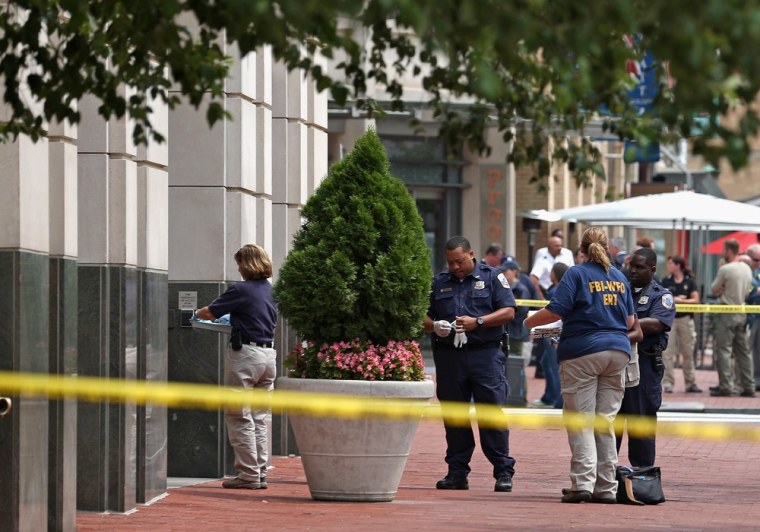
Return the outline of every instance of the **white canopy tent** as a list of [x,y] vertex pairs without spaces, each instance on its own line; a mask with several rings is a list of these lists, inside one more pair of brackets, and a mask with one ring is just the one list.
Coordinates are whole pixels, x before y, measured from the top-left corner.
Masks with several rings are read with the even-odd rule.
[[[644,229],[663,229],[697,231],[695,247],[699,250],[707,242],[707,230],[760,232],[760,207],[691,191],[677,191],[673,192],[633,197],[615,201],[551,211],[543,210],[526,211],[521,214],[525,217],[550,222],[562,220],[594,225],[633,226]],[[703,257],[699,256],[698,271],[704,271]],[[685,256],[685,248],[678,251]]]
[[552,211],[542,210],[525,211],[521,214],[527,218],[537,219],[551,222],[562,220],[597,225],[635,226],[643,228],[672,229],[711,229],[716,230],[760,232],[760,207],[690,191],[674,192],[633,197],[621,200]]

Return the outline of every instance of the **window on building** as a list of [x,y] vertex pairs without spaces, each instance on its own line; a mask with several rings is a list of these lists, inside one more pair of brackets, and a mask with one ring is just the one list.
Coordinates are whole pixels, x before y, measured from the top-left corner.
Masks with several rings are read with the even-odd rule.
[[461,208],[462,168],[465,163],[460,153],[448,147],[444,141],[436,137],[428,136],[415,136],[385,135],[380,131],[380,136],[388,154],[392,174],[402,180],[409,189],[415,200],[422,219],[427,243],[431,251],[431,265],[435,273],[441,271],[445,266],[443,247],[448,237],[461,232]]

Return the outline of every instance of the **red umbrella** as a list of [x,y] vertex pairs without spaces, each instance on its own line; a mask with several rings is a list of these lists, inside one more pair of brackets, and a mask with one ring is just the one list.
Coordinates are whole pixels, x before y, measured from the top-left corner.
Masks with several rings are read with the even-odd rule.
[[750,245],[758,243],[758,234],[738,231],[726,235],[711,242],[702,247],[702,253],[721,255],[724,251],[724,242],[730,239],[734,239],[738,241],[740,246],[740,252],[744,252]]

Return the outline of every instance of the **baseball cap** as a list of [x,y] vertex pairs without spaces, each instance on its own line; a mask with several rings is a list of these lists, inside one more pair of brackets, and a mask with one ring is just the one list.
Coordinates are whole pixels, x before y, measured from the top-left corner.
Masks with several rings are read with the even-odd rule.
[[514,256],[510,255],[505,255],[500,264],[500,268],[502,271],[507,269],[520,270],[520,267]]

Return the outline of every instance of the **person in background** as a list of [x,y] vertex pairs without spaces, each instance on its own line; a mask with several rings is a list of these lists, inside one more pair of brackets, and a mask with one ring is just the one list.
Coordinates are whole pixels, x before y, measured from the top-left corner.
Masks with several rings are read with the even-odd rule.
[[[536,292],[540,295],[542,299],[546,299],[546,293],[551,285],[551,270],[555,263],[562,263],[572,266],[575,262],[572,252],[568,249],[563,247],[563,240],[558,236],[551,236],[548,240],[546,251],[540,255],[538,254],[530,273],[530,278],[535,288]],[[541,364],[541,359],[543,355],[544,342],[533,342],[531,356],[531,364],[535,363],[536,367],[535,378],[545,378]]]
[[[672,393],[675,383],[675,367],[677,358],[680,353],[686,393],[702,393],[696,382],[694,355],[695,334],[693,313],[677,311],[667,347],[663,353],[665,368],[663,382],[663,390],[667,393]],[[666,266],[668,274],[662,281],[661,285],[672,293],[676,307],[680,304],[699,304],[699,294],[693,273],[686,265],[684,258],[679,256],[672,256],[667,259]]]
[[571,266],[575,264],[574,258],[572,252],[568,249],[563,247],[563,240],[558,236],[551,236],[548,240],[547,244],[546,251],[536,255],[533,267],[530,273],[531,279],[538,293],[545,297],[546,292],[551,285],[551,280],[550,275],[552,267],[555,263],[560,262]]
[[[626,388],[619,414],[652,417],[655,421],[662,401],[662,381],[665,368],[662,353],[668,344],[668,335],[675,317],[675,307],[673,295],[653,279],[656,270],[657,256],[651,248],[640,248],[631,255],[629,271],[630,283],[634,293],[634,299],[638,321],[644,336],[638,345],[640,380],[638,385]],[[645,467],[655,465],[656,444],[654,435],[650,437],[632,437],[629,431],[628,436],[628,456],[631,467]],[[623,434],[621,430],[617,434],[616,443],[619,452]]]
[[627,255],[625,240],[621,237],[614,237],[610,240],[609,251],[612,263],[617,269],[622,270],[625,266]]
[[591,426],[578,429],[568,429],[568,438],[572,455],[570,470],[571,488],[563,490],[562,503],[590,502],[608,504],[616,504],[617,483],[615,469],[617,461],[614,432],[612,426],[624,394],[623,372],[630,359],[631,345],[628,333],[634,326],[634,306],[628,283],[620,271],[611,266],[606,232],[599,227],[590,227],[582,234],[581,247],[589,260],[567,270],[548,305],[525,320],[524,324],[527,329],[563,319],[563,327],[557,352],[560,366],[560,376],[565,414],[578,413],[601,416],[608,422],[608,428],[595,430]]
[[[237,251],[234,256],[243,281],[234,284],[207,306],[197,310],[194,315],[203,320],[213,320],[229,313],[232,330],[224,364],[224,386],[272,391],[276,374],[276,352],[273,348],[274,335],[277,318],[277,308],[271,294],[272,287],[268,279],[272,276],[273,268],[271,261],[265,250],[258,245],[248,244]],[[225,489],[267,489],[266,468],[269,447],[266,420],[270,410],[263,408],[252,411],[247,407],[229,407],[224,413],[228,436],[235,455],[234,466],[238,475],[221,483]]]
[[[474,400],[476,408],[478,404],[504,405],[507,397],[507,387],[505,363],[506,358],[501,346],[506,324],[514,318],[516,304],[509,283],[502,271],[476,261],[470,242],[462,236],[453,236],[445,244],[445,253],[448,269],[433,278],[429,307],[424,320],[424,332],[434,333],[432,345],[436,372],[437,397],[440,401],[466,403]],[[448,465],[448,474],[435,485],[438,490],[469,490],[468,476],[471,470],[469,465],[475,446],[472,428],[449,423],[444,419],[447,446],[445,460]],[[493,467],[494,492],[511,492],[515,460],[509,454],[509,430],[480,427],[479,432],[481,448]]]
[[[524,287],[528,291],[529,299],[534,300],[538,300],[542,299],[542,294],[538,293],[529,276],[520,270],[518,273],[518,278]],[[505,265],[511,263],[515,263],[519,264],[514,255],[509,254],[505,254],[502,259],[498,267],[503,271],[505,269]]]
[[487,264],[495,268],[498,268],[505,256],[505,252],[501,246],[497,244],[491,244],[486,250],[485,256],[481,260],[482,263]]
[[[538,263],[539,258],[549,253],[549,246],[544,247],[540,248],[535,252],[534,257],[533,264]],[[551,233],[550,237],[554,237],[559,238],[562,242],[563,247],[564,245],[564,232],[560,229],[554,229]]]
[[[518,278],[520,285],[528,292],[527,296],[516,296],[516,299],[524,298],[535,301],[543,299],[543,296],[538,293],[530,277],[522,271],[518,271]],[[514,356],[521,356],[526,363],[530,363],[534,349],[534,343],[528,336],[521,342],[521,352],[511,351]],[[503,272],[508,264],[519,264],[513,255],[506,254],[502,260],[500,268]],[[523,322],[515,320],[519,325]]]
[[[744,397],[755,397],[755,385],[753,365],[746,334],[746,315],[742,313],[720,313],[715,315],[714,354],[719,381],[718,386],[710,388],[710,396],[729,396],[736,395],[734,388],[734,372],[731,361],[732,354],[736,365],[742,390],[740,395]],[[752,269],[739,259],[739,242],[733,238],[724,242],[724,255],[725,263],[720,267],[711,287],[712,294],[720,297],[720,303],[727,305],[743,305],[752,285]]]
[[[760,390],[760,315],[756,314],[747,314],[747,324],[750,328],[749,339],[749,346],[752,353],[752,364],[755,376],[755,391]],[[760,244],[753,244],[748,247],[746,252],[752,262],[752,289],[747,297],[747,305],[760,305]]]
[[636,242],[637,248],[648,248],[654,250],[655,250],[655,245],[654,240],[650,238],[645,236],[641,236],[643,237],[638,238]]
[[[529,334],[523,330],[522,323],[527,316],[528,312],[528,307],[524,306],[516,306],[514,319],[507,324],[507,331],[509,335],[509,352],[515,356],[522,356],[523,352],[523,344],[529,340]],[[508,281],[513,294],[516,300],[523,299],[530,299],[530,294],[527,287],[519,278],[520,268],[519,264],[514,261],[508,261],[501,264],[501,268]]]
[[580,264],[586,261],[587,259],[586,255],[585,255],[580,246],[576,249],[574,256],[574,263],[575,265]]
[[[545,338],[538,340],[544,343],[544,347],[541,359],[541,364],[545,378],[545,390],[543,396],[533,402],[532,406],[539,408],[562,408],[563,404],[560,382],[558,361],[556,348],[557,344],[555,339]],[[549,289],[547,295],[547,299],[551,300],[568,267],[565,263],[558,263],[553,266],[551,274],[552,280],[552,285]]]

